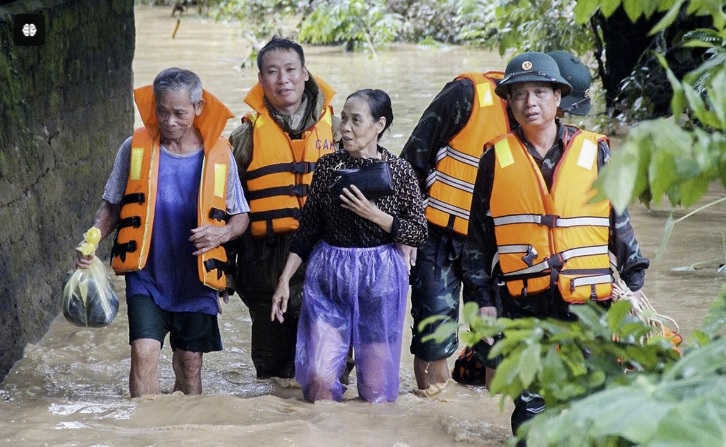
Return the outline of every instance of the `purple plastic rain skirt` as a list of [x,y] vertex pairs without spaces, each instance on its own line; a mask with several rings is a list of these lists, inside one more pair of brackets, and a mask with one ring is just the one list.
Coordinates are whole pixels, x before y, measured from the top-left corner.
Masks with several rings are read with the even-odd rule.
[[301,385],[305,399],[312,402],[322,399],[341,400],[344,391],[339,379],[345,368],[346,356],[352,344],[356,363],[357,384],[360,397],[369,402],[391,402],[397,399],[399,388],[399,377],[402,337],[408,287],[408,274],[402,254],[394,244],[368,248],[337,248],[320,241],[309,258],[304,287],[303,303],[299,319],[296,354],[296,379]]

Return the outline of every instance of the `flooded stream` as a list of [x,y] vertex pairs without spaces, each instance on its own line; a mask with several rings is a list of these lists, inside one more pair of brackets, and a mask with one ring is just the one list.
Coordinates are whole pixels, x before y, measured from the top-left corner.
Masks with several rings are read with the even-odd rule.
[[[356,399],[354,386],[347,392],[345,402],[303,402],[299,388],[268,380],[257,380],[249,355],[250,319],[245,307],[236,295],[224,308],[220,323],[225,350],[204,356],[203,396],[169,394],[173,384],[170,348],[165,343],[159,368],[164,394],[132,400],[128,396],[129,347],[123,279],[114,280],[122,302],[118,316],[109,328],[84,330],[70,325],[60,315],[40,342],[27,347],[24,355],[0,386],[0,446],[136,446],[203,445],[427,447],[432,446],[502,446],[509,435],[510,402],[501,409],[498,396],[491,397],[485,389],[453,384],[432,398],[421,398],[411,392],[415,386],[407,338],[403,347],[400,396],[396,404],[372,405]],[[381,143],[397,154],[423,111],[445,83],[463,71],[502,69],[507,61],[494,54],[468,48],[422,48],[406,45],[379,52],[375,59],[366,54],[346,54],[338,47],[306,48],[307,65],[312,74],[322,77],[338,91],[332,106],[339,112],[346,96],[360,87],[383,88],[392,96],[395,119],[390,133]],[[160,70],[175,65],[198,72],[206,88],[223,100],[239,118],[249,110],[241,99],[257,80],[256,68],[239,68],[249,46],[236,25],[185,15],[175,38],[171,38],[176,22],[167,8],[139,7],[136,14],[137,42],[134,64],[135,86],[149,84]],[[715,271],[716,259],[723,259],[726,203],[717,204],[675,225],[662,262],[647,271],[645,292],[658,311],[677,319],[686,338],[700,323],[726,276]],[[650,211],[640,204],[630,206],[635,231],[645,255],[654,260],[669,211]],[[702,204],[724,196],[722,188],[713,188]],[[237,118],[229,121],[226,134],[239,124]]]

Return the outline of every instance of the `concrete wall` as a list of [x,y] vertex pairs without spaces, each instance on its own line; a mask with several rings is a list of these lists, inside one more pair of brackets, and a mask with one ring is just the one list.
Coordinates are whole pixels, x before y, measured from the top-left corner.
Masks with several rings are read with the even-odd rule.
[[[40,339],[60,310],[62,279],[72,265],[73,249],[90,225],[118,146],[132,132],[133,120],[132,85],[132,64],[135,42],[133,0],[20,0],[0,5],[0,382],[22,354],[25,346]],[[47,32],[45,44],[39,47],[16,46],[13,39],[13,15],[39,12],[45,16]]]

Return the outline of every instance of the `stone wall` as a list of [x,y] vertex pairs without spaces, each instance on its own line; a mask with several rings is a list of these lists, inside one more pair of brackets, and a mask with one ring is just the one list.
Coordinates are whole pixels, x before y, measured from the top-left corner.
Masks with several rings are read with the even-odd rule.
[[[133,0],[20,0],[0,5],[0,382],[23,353],[24,347],[39,340],[60,311],[62,279],[72,265],[73,249],[91,223],[118,146],[131,133],[133,125],[132,65],[135,43]],[[47,33],[44,46],[36,47],[16,46],[13,39],[13,15],[39,13],[45,16]]]

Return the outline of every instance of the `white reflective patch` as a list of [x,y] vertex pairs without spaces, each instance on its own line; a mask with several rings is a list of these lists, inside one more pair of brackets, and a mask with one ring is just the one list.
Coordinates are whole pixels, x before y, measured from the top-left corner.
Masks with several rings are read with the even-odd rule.
[[594,161],[596,156],[597,150],[597,146],[590,140],[585,140],[582,145],[582,148],[578,160],[577,165],[589,170],[594,167]]

